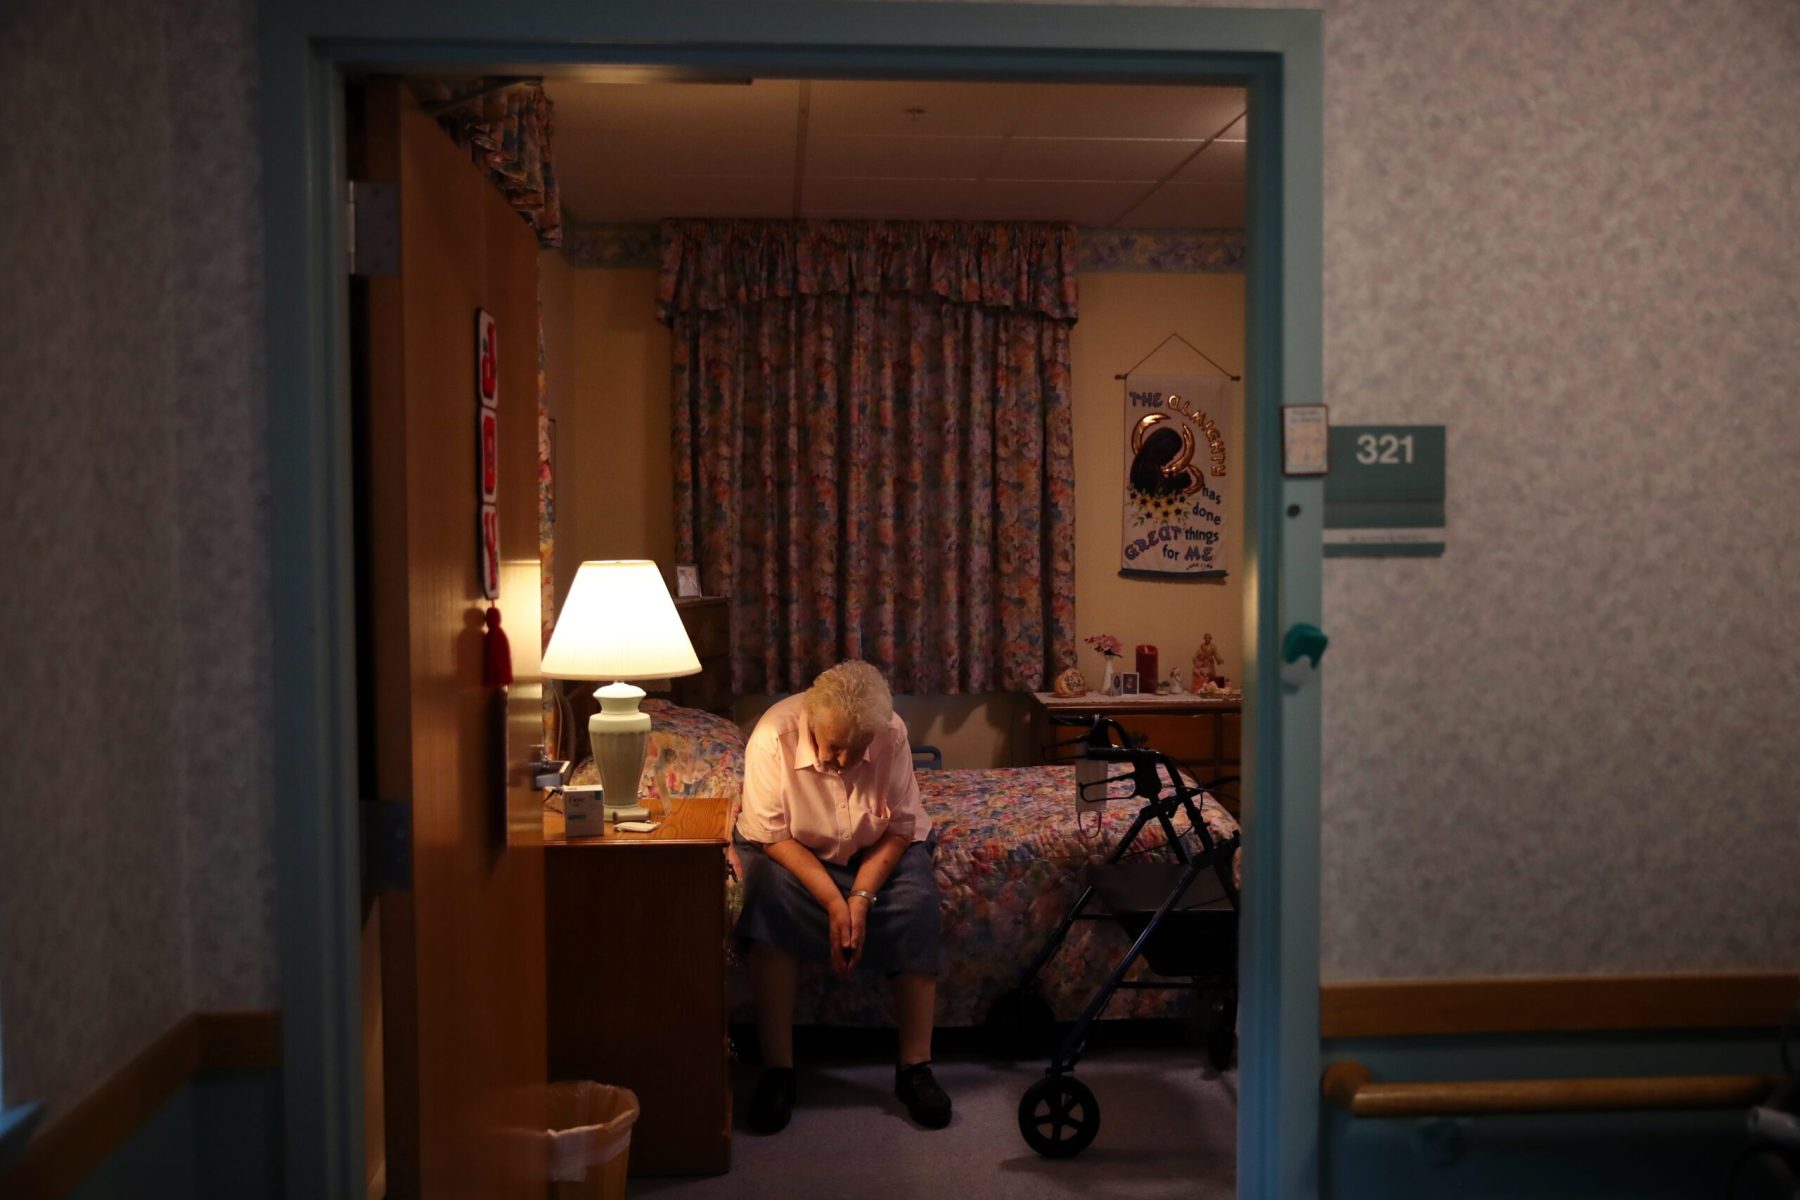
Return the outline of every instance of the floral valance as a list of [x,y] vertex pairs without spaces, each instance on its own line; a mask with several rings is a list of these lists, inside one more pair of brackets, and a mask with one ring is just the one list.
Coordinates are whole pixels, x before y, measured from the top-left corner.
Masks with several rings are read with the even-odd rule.
[[508,86],[501,90],[485,90],[479,82],[476,93],[461,102],[454,100],[438,116],[439,123],[485,170],[521,215],[536,230],[541,246],[552,247],[562,245],[562,218],[551,144],[554,123],[553,106],[541,85]]
[[1073,224],[868,221],[718,221],[680,220],[664,222],[661,229],[661,276],[657,305],[658,318],[666,324],[676,312],[717,312],[771,299],[840,294],[934,295],[946,301],[1039,315],[1073,323],[1077,318],[1077,237]]

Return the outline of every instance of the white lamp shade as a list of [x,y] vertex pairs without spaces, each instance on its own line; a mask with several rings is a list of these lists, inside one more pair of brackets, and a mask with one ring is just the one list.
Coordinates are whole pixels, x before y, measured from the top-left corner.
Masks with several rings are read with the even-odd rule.
[[582,562],[559,616],[541,664],[544,676],[555,679],[624,681],[680,677],[699,673],[702,668],[657,565],[649,560],[595,561]]

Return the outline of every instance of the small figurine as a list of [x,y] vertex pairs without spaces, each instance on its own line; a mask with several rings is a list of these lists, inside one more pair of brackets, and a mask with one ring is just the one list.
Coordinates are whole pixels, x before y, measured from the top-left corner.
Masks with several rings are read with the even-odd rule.
[[1185,690],[1180,669],[1176,667],[1171,669],[1168,675],[1157,687],[1158,694],[1169,695],[1182,694]]
[[1212,640],[1212,636],[1209,632],[1204,634],[1202,643],[1195,653],[1193,660],[1193,690],[1199,694],[1217,675],[1223,660]]
[[1054,694],[1059,697],[1066,698],[1080,697],[1086,693],[1086,685],[1085,678],[1077,668],[1070,667],[1058,674],[1054,681]]

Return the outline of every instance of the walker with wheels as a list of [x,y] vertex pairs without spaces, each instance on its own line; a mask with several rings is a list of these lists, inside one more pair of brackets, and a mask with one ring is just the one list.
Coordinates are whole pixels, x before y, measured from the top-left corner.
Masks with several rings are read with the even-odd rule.
[[[1087,865],[1085,889],[1027,969],[1019,986],[997,999],[988,1019],[989,1030],[1044,1030],[1052,1022],[1036,983],[1077,919],[1115,919],[1133,941],[1058,1044],[1044,1077],[1027,1088],[1018,1107],[1018,1125],[1025,1140],[1038,1154],[1056,1159],[1080,1154],[1099,1132],[1100,1108],[1094,1093],[1073,1074],[1093,1026],[1118,988],[1201,988],[1209,1060],[1221,1070],[1229,1064],[1235,1040],[1238,891],[1232,873],[1240,835],[1218,842],[1209,832],[1198,804],[1203,789],[1181,773],[1175,761],[1157,750],[1132,746],[1117,723],[1102,718],[1080,742],[1083,757],[1131,768],[1106,778],[1105,785],[1130,779],[1133,795],[1145,802],[1106,861]],[[1138,836],[1154,821],[1167,839],[1161,847],[1133,848]],[[1161,980],[1128,980],[1124,977],[1141,957]],[[1188,834],[1178,833],[1174,818],[1186,815]]]

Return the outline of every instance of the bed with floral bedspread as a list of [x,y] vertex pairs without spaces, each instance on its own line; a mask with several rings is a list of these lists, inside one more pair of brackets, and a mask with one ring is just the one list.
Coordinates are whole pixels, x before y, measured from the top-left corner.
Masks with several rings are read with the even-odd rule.
[[[918,774],[923,804],[933,820],[934,865],[943,895],[944,971],[939,980],[937,1021],[942,1027],[980,1024],[992,999],[1013,986],[1080,893],[1083,865],[1111,853],[1139,807],[1124,783],[1113,786],[1116,798],[1102,815],[1077,818],[1073,766],[1056,765],[1018,768],[921,770]],[[647,699],[642,706],[654,718],[643,780],[644,794],[657,797],[736,796],[741,789],[744,737],[735,724],[719,716]],[[1076,1017],[1130,943],[1111,921],[1079,921],[1040,980],[1045,998],[1059,1019]],[[796,1022],[841,1027],[887,1025],[892,1019],[885,983],[869,976],[840,982],[823,966],[804,968],[796,1004]],[[1157,1017],[1177,1014],[1190,1002],[1187,991],[1121,989],[1107,1008],[1107,1017]],[[1239,829],[1234,818],[1208,794],[1202,801],[1203,817],[1214,839],[1227,839]],[[741,978],[734,980],[734,1017],[749,1018],[748,994]],[[1160,846],[1164,836],[1154,824],[1138,836],[1139,848]],[[733,916],[742,897],[735,878],[727,889]],[[591,781],[592,766],[583,764],[574,782]]]

